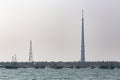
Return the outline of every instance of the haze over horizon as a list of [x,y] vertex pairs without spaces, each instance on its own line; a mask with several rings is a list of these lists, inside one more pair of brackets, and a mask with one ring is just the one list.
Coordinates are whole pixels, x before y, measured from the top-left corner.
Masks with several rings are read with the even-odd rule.
[[85,23],[84,21],[85,33],[85,51],[86,61],[120,61],[120,57],[119,59],[120,53],[120,21],[120,8],[119,10],[120,4],[120,0],[67,0],[1,0],[0,3],[0,61],[11,61],[11,57],[16,54],[17,56],[17,60],[20,61],[28,61],[30,40],[32,40],[33,44],[33,57],[34,61],[79,61],[81,56],[81,35],[82,15],[82,8],[84,11],[84,17]]

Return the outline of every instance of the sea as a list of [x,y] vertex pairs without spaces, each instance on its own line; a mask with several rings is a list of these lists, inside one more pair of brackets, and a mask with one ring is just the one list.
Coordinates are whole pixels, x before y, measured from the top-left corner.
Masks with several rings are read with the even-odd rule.
[[4,68],[2,69],[1,67],[0,72],[0,80],[120,80],[120,69],[96,69],[98,68],[93,69],[87,68],[73,69],[69,69],[65,68],[61,69],[51,69],[53,68],[41,69],[27,68],[11,69],[4,69]]

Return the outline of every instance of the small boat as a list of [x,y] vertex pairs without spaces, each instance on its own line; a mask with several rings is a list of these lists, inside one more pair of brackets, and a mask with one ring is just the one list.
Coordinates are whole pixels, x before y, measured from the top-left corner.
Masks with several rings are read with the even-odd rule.
[[62,69],[63,67],[64,66],[56,65],[55,64],[54,69]]
[[39,69],[39,66],[36,66],[33,68],[38,69]]
[[5,66],[6,69],[18,69],[18,67],[16,66]]

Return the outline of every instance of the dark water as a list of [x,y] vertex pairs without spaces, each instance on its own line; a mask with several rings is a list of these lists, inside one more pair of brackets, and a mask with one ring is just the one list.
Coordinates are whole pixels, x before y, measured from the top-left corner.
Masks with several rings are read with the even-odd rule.
[[31,69],[33,68],[29,69],[27,68],[25,69],[0,69],[0,80],[120,80],[120,69],[112,69],[114,70],[107,69],[101,70],[103,69],[88,69],[90,68],[82,69],[48,69],[50,68],[46,69]]

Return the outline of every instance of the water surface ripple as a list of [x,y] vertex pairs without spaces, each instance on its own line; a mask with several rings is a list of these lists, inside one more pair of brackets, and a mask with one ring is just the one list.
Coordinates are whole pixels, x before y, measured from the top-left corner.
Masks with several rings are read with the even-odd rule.
[[79,69],[48,69],[50,68],[46,69],[40,69],[28,68],[24,69],[26,68],[21,69],[23,68],[19,69],[0,69],[0,80],[120,80],[120,69],[112,69],[114,70],[106,69],[91,69],[87,68]]

